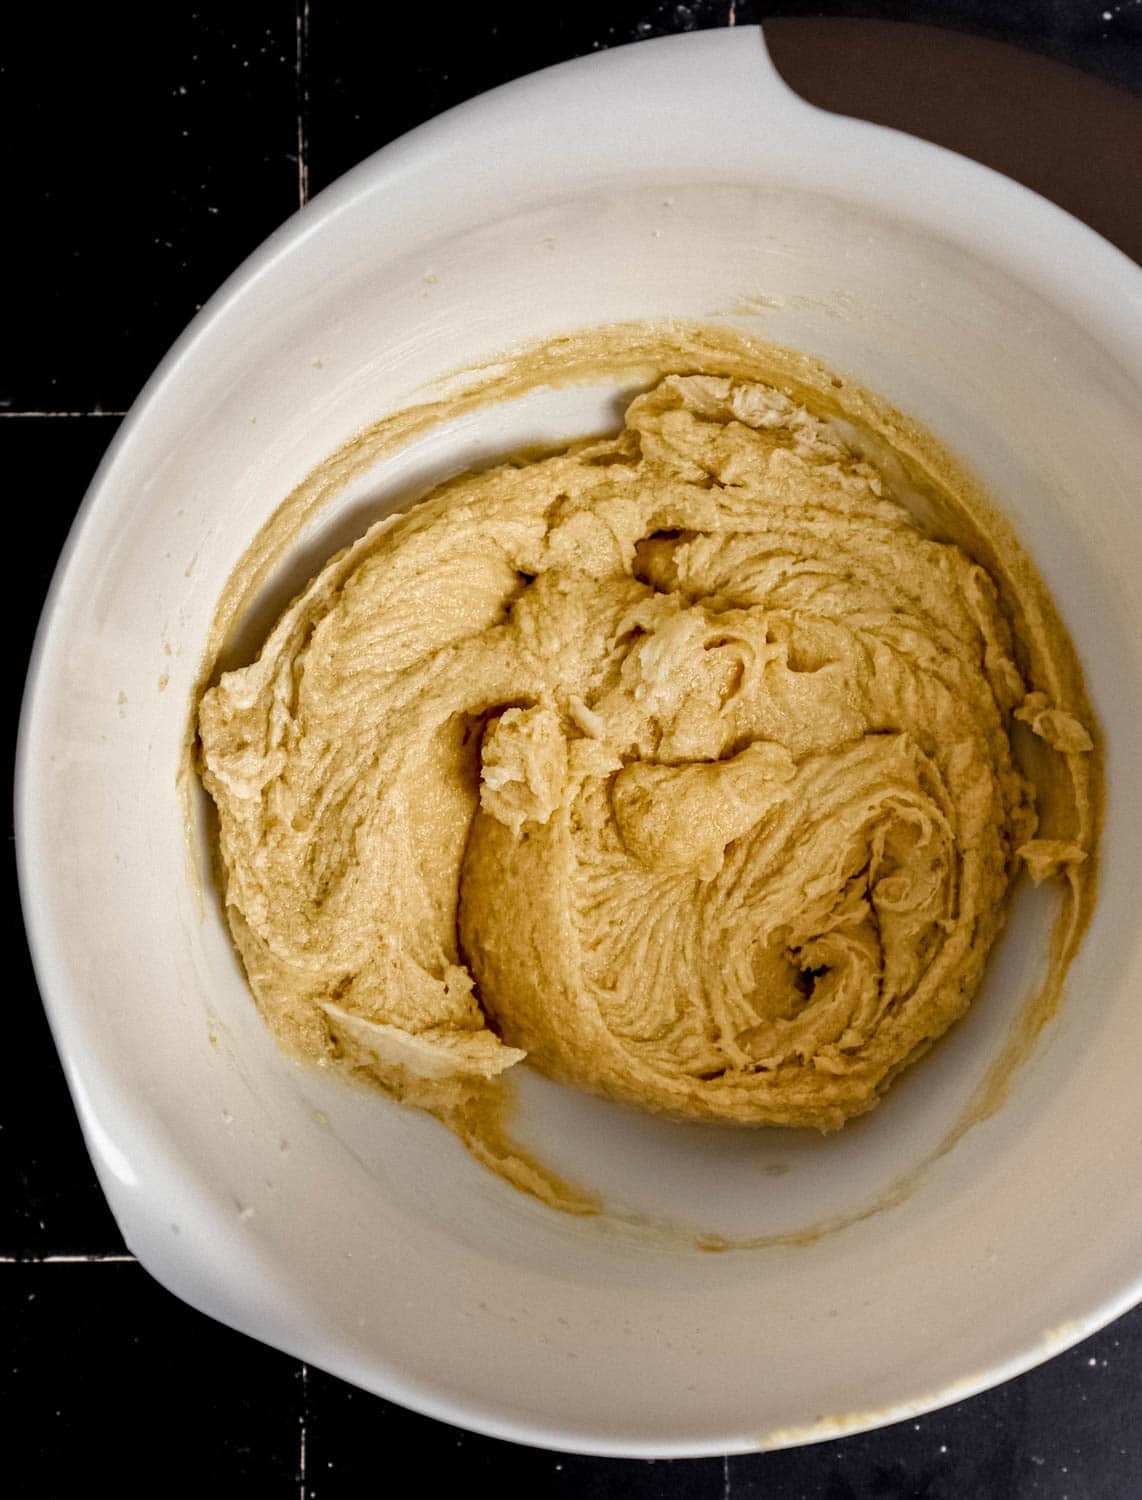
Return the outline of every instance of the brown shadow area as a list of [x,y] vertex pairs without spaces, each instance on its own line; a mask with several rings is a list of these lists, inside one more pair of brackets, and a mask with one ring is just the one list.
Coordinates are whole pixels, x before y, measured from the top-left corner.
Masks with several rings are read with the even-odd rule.
[[808,102],[826,110],[897,129],[955,151],[1000,172],[1060,205],[1142,265],[1142,103],[1127,90],[1047,57],[981,36],[892,20],[800,17],[766,19],[763,31],[773,62],[786,83]]

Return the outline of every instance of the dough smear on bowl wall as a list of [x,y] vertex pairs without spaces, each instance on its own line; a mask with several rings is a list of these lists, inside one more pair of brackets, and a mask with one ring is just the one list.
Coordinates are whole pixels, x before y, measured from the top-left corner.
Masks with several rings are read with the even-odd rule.
[[[450,481],[402,515],[381,521],[325,567],[283,614],[252,664],[211,677],[198,711],[200,775],[217,806],[226,914],[256,1002],[278,1039],[296,1054],[364,1077],[439,1116],[512,1181],[566,1207],[587,1205],[509,1143],[496,1110],[506,1076],[525,1059],[548,1076],[676,1117],[835,1129],[865,1111],[972,1003],[1020,870],[1064,884],[1047,989],[1056,995],[1093,903],[1101,781],[1099,738],[1070,641],[1031,563],[966,475],[914,423],[805,358],[719,331],[641,331],[650,380],[617,433]],[[596,334],[596,357],[624,348],[622,329]]]

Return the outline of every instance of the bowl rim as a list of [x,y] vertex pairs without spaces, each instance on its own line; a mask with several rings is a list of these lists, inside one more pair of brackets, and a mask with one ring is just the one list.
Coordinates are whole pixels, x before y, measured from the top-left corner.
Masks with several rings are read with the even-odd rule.
[[[960,188],[973,205],[965,231],[1045,285],[1052,286],[1098,328],[1099,336],[1142,374],[1142,269],[1069,213],[985,166],[885,127],[837,117],[806,103],[784,84],[768,59],[760,27],[736,27],[644,40],[545,68],[461,104],[376,151],[293,214],[232,273],[169,349],[121,422],[79,506],[51,580],[35,636],[21,706],[14,779],[16,854],[20,898],[35,977],[92,1161],[117,1221],[128,1226],[137,1214],[116,1165],[141,1149],[166,1158],[168,1174],[192,1192],[193,1177],[159,1123],[138,1100],[121,1101],[119,1137],[108,1136],[99,1102],[117,1089],[113,1071],[82,1045],[76,980],[53,945],[40,908],[52,874],[36,855],[36,806],[42,791],[44,663],[81,537],[100,524],[110,481],[169,385],[209,341],[222,335],[231,313],[255,286],[309,242],[336,231],[338,219],[361,197],[379,194],[438,151],[465,149],[494,118],[539,108],[549,91],[637,91],[636,79],[651,72],[674,77],[696,90],[724,91],[727,68],[764,92],[767,107],[846,147],[876,169],[863,189],[883,192],[893,170],[906,163],[911,186],[927,174],[931,186],[908,206],[920,223],[945,229],[950,188]],[[1117,1288],[1081,1317],[965,1381],[897,1403],[889,1409],[827,1419],[747,1446],[715,1436],[700,1444],[590,1437],[455,1401],[377,1363],[371,1368],[367,1389],[434,1418],[491,1436],[553,1450],[617,1457],[709,1456],[825,1440],[913,1417],[1006,1381],[1078,1342],[1142,1301],[1142,1257]],[[150,1254],[138,1258],[157,1280],[210,1315],[281,1348],[274,1337],[188,1291],[175,1267]],[[351,1357],[330,1347],[325,1359],[286,1350],[362,1384]]]

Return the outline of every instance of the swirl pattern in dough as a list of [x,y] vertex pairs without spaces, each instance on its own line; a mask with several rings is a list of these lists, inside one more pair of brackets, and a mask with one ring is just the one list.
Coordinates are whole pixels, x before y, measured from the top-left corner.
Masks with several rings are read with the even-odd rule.
[[873,463],[855,456],[838,427],[769,385],[715,375],[671,375],[631,404],[622,434],[454,481],[335,557],[280,619],[254,665],[227,674],[202,697],[199,720],[202,777],[218,807],[229,919],[255,998],[280,1037],[309,1054],[364,1070],[395,1092],[433,1108],[528,1057],[543,1073],[619,1099],[686,1117],[833,1128],[874,1105],[892,1079],[965,1012],[977,990],[1021,860],[1037,880],[1077,870],[1090,853],[1088,830],[1061,812],[1049,837],[1037,837],[1036,787],[1012,754],[1016,722],[1047,757],[1092,758],[1086,704],[1057,702],[1035,682],[991,575],[956,544],[925,533]]

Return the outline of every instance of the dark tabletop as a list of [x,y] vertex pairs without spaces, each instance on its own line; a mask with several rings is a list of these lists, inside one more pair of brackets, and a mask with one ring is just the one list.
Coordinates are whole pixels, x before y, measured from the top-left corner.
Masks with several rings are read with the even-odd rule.
[[[59,548],[98,459],[157,359],[228,272],[307,197],[394,136],[456,102],[549,63],[649,36],[770,18],[833,15],[935,23],[1014,42],[1080,67],[1112,113],[1133,108],[1115,84],[1142,93],[1142,0],[842,0],[822,5],[721,0],[580,0],[568,5],[371,6],[346,0],[173,0],[150,7],[10,7],[0,30],[0,95],[9,207],[0,246],[7,290],[0,341],[0,469],[28,540],[10,527],[18,594],[9,611],[16,685],[22,677],[34,621]],[[131,1496],[209,1485],[220,1494],[332,1498],[392,1487],[393,1466],[406,1462],[418,1488],[488,1482],[519,1493],[810,1500],[968,1500],[972,1497],[1126,1500],[1142,1496],[1142,1308],[1028,1375],[952,1408],[870,1434],[789,1452],[721,1459],[645,1463],[562,1456],[473,1436],[391,1406],[215,1324],[162,1291],[132,1258],[96,1186],[43,1017],[18,918],[13,915],[13,975],[4,1030],[7,1083],[0,1096],[0,1319],[7,1335],[0,1396],[8,1437],[0,1486],[4,1494],[69,1495],[98,1484]],[[1113,148],[1080,151],[1095,175]],[[11,859],[9,911],[17,910]]]

